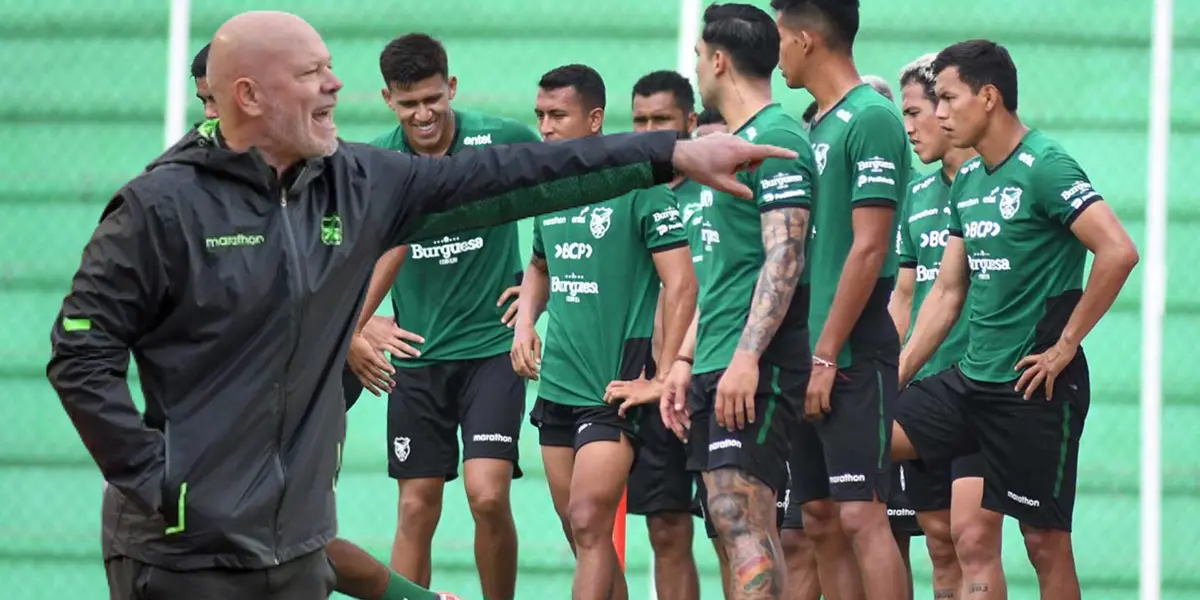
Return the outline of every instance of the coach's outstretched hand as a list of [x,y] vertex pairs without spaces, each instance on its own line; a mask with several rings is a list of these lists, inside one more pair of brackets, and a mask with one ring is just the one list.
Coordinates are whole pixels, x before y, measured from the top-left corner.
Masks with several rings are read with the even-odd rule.
[[767,158],[793,159],[797,157],[797,152],[775,146],[754,144],[739,137],[725,133],[715,133],[695,140],[680,141],[676,144],[673,157],[673,164],[678,171],[692,180],[716,190],[736,195],[745,199],[753,199],[753,193],[746,185],[738,181],[736,172],[755,169]]

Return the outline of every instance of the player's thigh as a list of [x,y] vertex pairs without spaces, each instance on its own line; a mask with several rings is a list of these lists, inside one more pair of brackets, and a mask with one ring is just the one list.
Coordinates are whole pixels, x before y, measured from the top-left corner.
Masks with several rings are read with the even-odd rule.
[[412,368],[397,368],[393,377],[396,384],[388,399],[387,427],[389,443],[389,476],[398,479],[441,477],[451,480],[457,477],[458,457],[458,443],[456,437],[458,425],[457,409],[446,391],[446,364],[436,364],[431,366]]
[[487,458],[507,460],[513,464],[513,479],[522,475],[519,465],[519,434],[525,414],[525,387],[522,378],[513,371],[509,357],[505,355],[460,363],[458,375],[462,384],[457,388],[457,396],[464,460]]
[[592,523],[598,515],[611,525],[612,516],[626,487],[638,448],[637,424],[633,420],[617,415],[615,407],[605,406],[577,407],[576,414],[575,460],[570,489],[570,511],[573,527],[581,522]]
[[635,465],[629,475],[627,498],[627,509],[630,514],[649,516],[655,514],[672,512],[691,513],[694,507],[693,479],[687,468],[687,452],[682,442],[663,424],[657,406],[647,405],[640,413],[639,435],[641,443],[637,453]]
[[839,370],[831,395],[831,412],[815,424],[823,446],[831,498],[840,501],[856,501],[887,500],[891,485],[890,447],[892,414],[895,398],[898,375],[894,362],[874,357],[857,357],[849,368]]
[[923,535],[923,531],[917,518],[917,512],[912,505],[910,496],[907,492],[908,484],[908,472],[903,463],[893,464],[891,471],[890,495],[887,504],[887,513],[890,526],[897,539]]
[[952,367],[912,383],[902,390],[897,397],[895,419],[913,446],[921,461],[927,465],[947,466],[955,457],[977,452],[978,448],[969,428],[968,417],[968,407],[972,399],[968,381],[962,376],[957,367]]
[[983,507],[1011,516],[1024,524],[1043,529],[1071,530],[1075,499],[1079,446],[1090,401],[1090,391],[1085,359],[1080,354],[1057,379],[1053,400],[1046,400],[1043,388],[1028,400],[1013,390],[1013,383],[976,384],[975,399],[971,406],[971,424],[978,437],[982,455],[986,463]]
[[730,430],[717,424],[715,419],[708,419],[708,438],[706,471],[733,468],[759,480],[771,490],[772,494],[782,496],[788,488],[789,476],[790,441],[796,426],[794,407],[807,385],[807,373],[786,369],[765,362],[760,365],[759,387],[755,394],[754,420],[744,424],[743,428]]
[[337,578],[332,564],[328,559],[326,552],[322,549],[275,567],[269,570],[269,595],[263,596],[263,600],[325,600],[333,593]]

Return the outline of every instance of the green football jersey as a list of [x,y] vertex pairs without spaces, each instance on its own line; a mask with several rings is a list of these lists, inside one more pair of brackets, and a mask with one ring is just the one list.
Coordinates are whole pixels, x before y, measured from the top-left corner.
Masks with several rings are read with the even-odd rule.
[[[712,190],[706,190],[704,186],[689,179],[684,179],[674,190],[677,205],[680,211],[692,257],[693,264],[698,267],[704,258],[702,246],[703,217],[701,213],[702,203],[702,196],[706,196],[710,205],[712,200]],[[696,274],[698,281],[701,274],[698,268]]]
[[687,241],[674,196],[665,184],[585,207],[536,217],[533,233],[533,254],[545,258],[550,282],[546,330],[540,374],[539,396],[555,403],[577,406],[602,405],[606,386],[614,380],[636,378],[643,367],[652,368],[651,340],[660,284],[652,253],[686,247]]
[[982,382],[1008,382],[1018,378],[1015,365],[1022,357],[1055,344],[1082,294],[1086,248],[1070,230],[1070,225],[1090,204],[1101,199],[1078,164],[1060,145],[1037,130],[1030,130],[1006,160],[989,170],[978,156],[964,164],[951,188],[950,235],[962,237],[970,270],[968,341],[966,352],[959,364],[964,376]]
[[[728,368],[748,319],[754,292],[765,258],[762,237],[762,213],[781,208],[808,208],[812,201],[816,168],[807,136],[800,122],[783,111],[777,103],[764,108],[734,133],[751,142],[778,146],[796,151],[800,155],[792,160],[769,159],[753,172],[739,174],[738,178],[754,192],[753,202],[707,188],[701,189],[698,209],[688,222],[699,225],[698,243],[701,253],[693,258],[700,288],[698,300],[699,317],[694,373],[703,374]],[[807,319],[809,298],[807,286],[798,285],[786,315],[762,358],[776,365],[789,366],[799,363],[804,369],[809,366]]]
[[[814,204],[808,267],[812,296],[809,324],[811,342],[815,348],[828,317],[843,269],[855,267],[845,264],[853,242],[852,209],[865,206],[886,206],[898,208],[907,190],[911,171],[911,151],[900,113],[893,104],[865,83],[853,89],[811,128],[812,148],[819,174],[817,198]],[[896,331],[887,306],[894,285],[898,262],[896,254],[889,252],[881,269],[874,289],[836,360],[843,369],[852,364],[853,358],[898,346]]]
[[[950,181],[940,168],[936,173],[919,178],[909,189],[908,196],[900,213],[897,241],[900,268],[915,269],[915,284],[912,302],[909,335],[910,337],[921,305],[931,289],[939,271],[943,252],[949,235],[948,227],[950,215],[949,199]],[[914,379],[920,379],[941,371],[958,362],[965,352],[967,340],[967,317],[958,320],[944,341]],[[970,312],[964,307],[963,316]]]
[[[421,367],[435,362],[477,359],[505,353],[511,349],[513,331],[500,322],[506,306],[495,306],[505,288],[519,284],[523,266],[520,256],[517,223],[510,223],[496,227],[472,230],[408,244],[408,253],[392,287],[391,297],[398,324],[405,329],[423,336],[426,342],[412,345],[422,351],[419,358],[392,357],[396,367]],[[516,121],[469,111],[455,111],[455,138],[448,155],[475,147],[540,141],[540,137],[528,127]],[[415,153],[409,145],[402,128],[398,125],[394,130],[374,140],[373,145],[408,153]]]

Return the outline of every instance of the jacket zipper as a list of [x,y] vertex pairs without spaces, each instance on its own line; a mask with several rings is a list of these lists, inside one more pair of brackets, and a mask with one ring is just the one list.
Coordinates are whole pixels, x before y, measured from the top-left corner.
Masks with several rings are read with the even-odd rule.
[[[289,255],[296,277],[296,282],[293,294],[293,311],[290,318],[292,327],[292,337],[288,360],[285,370],[285,380],[279,383],[279,412],[276,443],[276,463],[283,480],[284,494],[287,487],[287,471],[282,459],[284,448],[284,428],[287,404],[286,387],[286,380],[299,338],[300,317],[296,312],[302,310],[302,298],[304,287],[304,278],[302,265],[299,256],[299,252],[289,214],[287,197],[288,189],[283,187],[280,192],[280,203],[287,243],[285,253]],[[274,541],[273,547],[275,564],[280,564],[279,549],[279,526],[282,501],[282,495],[276,508],[273,531]]]

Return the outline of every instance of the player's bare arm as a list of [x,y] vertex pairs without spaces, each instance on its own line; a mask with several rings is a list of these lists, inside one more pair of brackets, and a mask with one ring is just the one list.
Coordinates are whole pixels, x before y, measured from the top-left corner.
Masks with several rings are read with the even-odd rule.
[[407,256],[408,245],[401,245],[385,252],[378,260],[373,270],[363,308],[361,312],[357,326],[357,331],[362,331],[370,319],[374,315],[394,283],[398,272]]
[[1083,210],[1070,226],[1072,232],[1095,257],[1082,295],[1056,344],[1044,352],[1023,358],[1016,367],[1022,373],[1016,385],[1016,391],[1023,391],[1027,400],[1044,382],[1047,400],[1051,399],[1056,378],[1075,356],[1082,341],[1112,305],[1139,259],[1138,251],[1118,218],[1106,202],[1095,201]]
[[900,355],[900,385],[904,386],[925,364],[944,340],[958,319],[966,299],[969,285],[968,263],[964,244],[961,237],[950,235],[941,259],[939,272],[932,288],[920,307],[916,322],[912,327],[912,334]]
[[537,380],[541,357],[541,342],[535,328],[538,319],[545,310],[549,294],[549,278],[547,264],[545,258],[534,255],[527,266],[522,281],[517,314],[511,325],[515,330],[513,346],[510,354],[515,372],[528,379]]
[[723,538],[724,546],[730,561],[731,586],[736,586],[740,592],[736,597],[746,600],[781,598],[785,578],[784,569],[785,561],[778,541],[769,533],[776,531],[774,493],[760,481],[740,470],[732,468],[721,468],[706,474],[710,492],[709,505],[711,518],[718,531],[729,532]]
[[660,415],[665,425],[682,441],[687,442],[687,432],[690,427],[690,419],[686,408],[687,390],[691,381],[694,354],[700,310],[696,310],[681,342],[677,354],[671,361],[670,367],[662,387],[660,401]]
[[814,418],[831,411],[829,399],[836,374],[837,358],[859,318],[878,280],[880,271],[888,255],[893,250],[895,206],[889,205],[872,205],[855,208],[852,212],[853,241],[842,270],[828,317],[819,338],[813,349],[813,370],[805,405],[805,417]]
[[915,268],[900,267],[898,271],[895,287],[889,301],[888,310],[896,327],[899,339],[903,341],[910,327],[912,304],[914,296],[916,279],[916,272]]
[[[659,351],[662,357],[676,357],[695,313],[698,286],[689,248],[687,246],[653,253],[652,258],[662,285],[659,300],[659,309],[656,319],[662,321],[662,339]],[[659,401],[662,394],[662,385],[668,374],[666,368],[658,371],[653,381],[613,381],[606,390],[605,401],[624,400],[617,411],[623,416],[629,407]]]
[[733,358],[718,386],[714,416],[719,424],[731,430],[743,428],[747,420],[752,423],[754,419],[754,396],[758,386],[758,361],[767,348],[787,313],[805,263],[804,245],[808,232],[809,210],[805,208],[786,207],[764,212],[761,217],[762,239],[765,257],[752,298],[750,312]]
[[408,342],[423,343],[424,337],[400,328],[393,319],[375,316],[375,313],[395,281],[396,276],[407,255],[407,246],[399,246],[384,253],[377,262],[368,286],[368,291],[347,356],[347,364],[369,393],[378,396],[391,391],[395,385],[393,380],[394,368],[385,353],[389,353],[393,356],[416,357],[421,353]]

